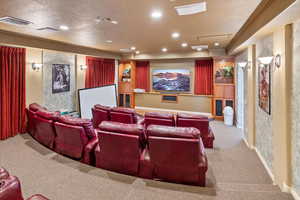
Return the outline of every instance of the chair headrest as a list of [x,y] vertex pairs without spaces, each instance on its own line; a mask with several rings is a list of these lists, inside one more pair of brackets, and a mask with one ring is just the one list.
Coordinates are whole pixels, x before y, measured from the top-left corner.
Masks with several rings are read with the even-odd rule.
[[58,119],[59,122],[75,126],[88,126],[92,124],[91,120],[87,119],[75,118],[76,117],[66,116],[60,116]]
[[106,111],[110,111],[112,108],[108,106],[104,106],[99,104],[97,104],[93,106],[95,107],[93,108]]
[[152,112],[147,112],[146,114],[145,112],[145,117],[153,118],[157,118],[170,119],[174,119],[174,115],[170,113],[166,113]]
[[149,125],[147,129],[147,134],[148,136],[163,137],[179,138],[192,139],[196,139],[200,138],[200,132],[198,129],[191,127],[173,127],[169,126],[153,125]]
[[135,110],[130,108],[116,107],[117,108],[112,108],[111,111],[116,112],[126,113],[131,114],[135,114]]
[[144,131],[144,130],[142,125],[132,124],[126,124],[117,122],[107,121],[103,121],[99,126],[99,128],[101,131],[112,132],[123,134],[134,135],[141,135]]
[[195,119],[208,120],[208,117],[206,116],[194,114],[179,113],[177,114],[177,118],[182,118],[191,119]]
[[38,110],[36,114],[38,114],[36,115],[45,119],[57,121],[60,116],[60,112],[54,112],[43,109],[39,109],[41,110]]
[[29,110],[34,111],[32,112],[36,112],[41,109],[47,110],[45,109],[47,108],[45,108],[40,105],[36,103],[33,103],[29,105]]

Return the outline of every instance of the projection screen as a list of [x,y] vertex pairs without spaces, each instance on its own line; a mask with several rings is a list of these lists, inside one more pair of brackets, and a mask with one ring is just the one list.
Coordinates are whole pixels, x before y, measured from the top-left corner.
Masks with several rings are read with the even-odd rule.
[[108,85],[106,86],[93,88],[83,89],[78,90],[79,103],[80,107],[80,114],[81,118],[92,119],[92,114],[91,109],[94,105],[99,104],[107,106],[117,106],[117,93],[116,86],[115,84],[113,85]]

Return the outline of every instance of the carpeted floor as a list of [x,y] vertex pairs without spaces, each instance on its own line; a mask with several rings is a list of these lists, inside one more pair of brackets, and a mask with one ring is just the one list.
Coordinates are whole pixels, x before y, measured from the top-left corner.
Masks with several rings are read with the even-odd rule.
[[211,122],[212,126],[216,136],[215,146],[215,150],[207,150],[209,165],[209,169],[207,175],[207,187],[205,188],[168,183],[142,179],[115,173],[92,167],[59,155],[49,150],[38,143],[27,134],[15,137],[5,141],[0,141],[0,166],[4,166],[14,175],[18,176],[21,180],[23,193],[26,198],[32,194],[39,193],[43,194],[53,200],[146,200],[150,199],[163,200],[253,200],[292,200],[291,194],[281,193],[278,187],[272,185],[272,183],[255,152],[247,148],[242,139],[242,134],[240,130],[232,127],[226,127],[220,122]]

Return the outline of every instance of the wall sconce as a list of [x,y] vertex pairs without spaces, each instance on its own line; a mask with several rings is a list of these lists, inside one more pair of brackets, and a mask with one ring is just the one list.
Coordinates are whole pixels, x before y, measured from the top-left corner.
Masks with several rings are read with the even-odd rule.
[[260,57],[258,58],[259,62],[265,65],[267,65],[271,64],[271,63],[273,60],[273,56],[269,56],[271,57]]
[[276,67],[279,68],[280,68],[281,64],[281,55],[279,54],[278,53],[275,57],[275,58],[274,62]]
[[87,66],[85,65],[80,65],[80,69],[82,70],[86,70],[87,68]]
[[42,64],[32,63],[32,68],[34,71],[38,71],[42,68]]
[[250,63],[249,61],[245,62],[247,61],[243,62],[239,62],[238,65],[243,71],[246,70],[250,69],[251,68]]

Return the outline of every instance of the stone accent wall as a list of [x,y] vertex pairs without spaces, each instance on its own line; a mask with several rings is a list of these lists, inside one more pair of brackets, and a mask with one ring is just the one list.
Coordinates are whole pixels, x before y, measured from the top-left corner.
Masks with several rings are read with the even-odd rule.
[[[262,156],[265,160],[268,166],[272,171],[273,169],[273,144],[272,137],[273,139],[272,122],[272,102],[271,105],[271,115],[270,115],[261,109],[258,104],[258,81],[259,65],[257,62],[256,69],[256,86],[255,91],[256,89],[255,105],[256,111],[255,116],[256,122],[255,120],[256,138],[256,147]],[[270,35],[260,40],[256,45],[256,52],[257,58],[260,57],[273,56],[273,35]],[[271,67],[271,103],[272,101],[273,90],[272,87],[272,77],[273,73]]]
[[293,73],[292,81],[293,79],[292,88],[292,98],[291,96],[292,102],[292,117],[291,115],[292,123],[292,163],[293,171],[292,169],[293,177],[293,183],[295,187],[300,187],[300,132],[300,103],[299,105],[300,99],[300,45],[300,21],[294,23],[293,32],[294,45],[293,54]]
[[[68,109],[66,110],[72,111],[76,110],[76,87],[75,64],[75,54],[71,54],[59,52],[51,51],[43,51],[43,87],[44,103],[45,107],[51,110]],[[70,91],[56,94],[52,94],[52,64],[70,64]]]

